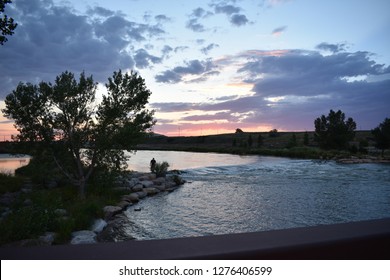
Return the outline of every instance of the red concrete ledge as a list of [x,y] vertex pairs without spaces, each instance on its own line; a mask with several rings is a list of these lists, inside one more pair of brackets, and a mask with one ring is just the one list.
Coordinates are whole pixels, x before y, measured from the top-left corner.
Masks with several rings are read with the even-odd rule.
[[115,243],[103,243],[83,245],[61,245],[42,247],[6,247],[0,248],[0,259],[5,260],[13,260],[17,259],[26,260],[34,259],[43,260],[108,260],[147,259],[301,259],[388,259],[390,255],[390,218],[384,219],[328,225],[261,232],[171,239],[139,241],[130,241]]

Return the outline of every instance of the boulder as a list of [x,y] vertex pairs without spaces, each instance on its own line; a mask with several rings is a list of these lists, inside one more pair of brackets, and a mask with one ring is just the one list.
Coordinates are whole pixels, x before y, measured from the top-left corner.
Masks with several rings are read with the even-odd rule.
[[146,197],[147,195],[148,194],[144,191],[140,191],[142,192],[136,192],[135,195],[136,193],[140,200],[141,199],[142,199]]
[[139,194],[138,196],[138,192],[136,193],[131,193],[131,194],[127,196],[129,198],[130,202],[135,203],[137,203],[140,199]]
[[121,208],[123,210],[125,210],[129,205],[133,205],[131,204],[133,203],[123,200],[116,205]]
[[153,181],[154,184],[157,185],[161,185],[165,183],[166,179],[164,177],[160,177],[154,180]]
[[154,195],[160,192],[161,191],[154,187],[148,187],[144,189],[146,190],[145,191],[149,196]]
[[44,245],[52,245],[53,241],[54,242],[56,235],[56,233],[52,232],[46,232],[45,234],[39,237],[39,242],[40,240],[43,244]]
[[153,181],[147,180],[143,181],[140,183],[146,188],[153,187],[154,185]]
[[159,190],[160,191],[165,191],[166,189],[165,184],[160,184],[162,185],[155,185],[155,188]]
[[127,181],[127,186],[130,188],[132,188],[141,182],[140,181],[138,178],[132,178]]
[[72,238],[70,243],[73,245],[82,244],[86,244],[97,243],[96,240],[96,236],[97,236],[95,232],[87,230],[83,230],[81,231],[73,232],[72,234]]
[[117,206],[105,206],[103,209],[105,216],[105,218],[106,220],[111,218],[117,214],[122,212],[122,208],[121,208]]
[[142,184],[138,184],[134,186],[133,186],[131,190],[134,192],[138,192],[143,190],[143,185]]
[[97,219],[96,221],[95,219],[93,226],[92,224],[91,230],[96,233],[98,233],[102,231],[103,231],[103,229],[107,226],[107,222],[102,219]]

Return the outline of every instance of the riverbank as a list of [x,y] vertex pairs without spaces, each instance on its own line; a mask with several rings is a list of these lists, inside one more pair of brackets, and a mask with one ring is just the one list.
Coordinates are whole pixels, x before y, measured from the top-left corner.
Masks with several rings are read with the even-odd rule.
[[334,160],[359,158],[368,162],[381,162],[390,160],[390,151],[386,151],[382,157],[381,151],[375,148],[370,131],[356,131],[354,142],[350,142],[350,148],[347,150],[326,150],[318,147],[318,143],[314,141],[314,132],[278,132],[272,134],[268,132],[246,132],[203,136],[179,137],[180,136],[172,137],[161,136],[149,137],[143,144],[136,146],[140,150],[184,151],[191,152],[205,152],[224,153],[240,155],[249,155],[272,156],[295,158],[308,159]]
[[146,197],[155,195],[161,192],[172,192],[185,182],[177,173],[170,173],[165,177],[157,178],[155,174],[134,172],[128,172],[110,182],[91,182],[86,199],[80,199],[75,188],[52,179],[44,184],[37,183],[26,177],[19,175],[15,176],[0,174],[0,225],[2,229],[2,234],[0,238],[0,246],[42,246],[62,244],[81,244],[133,239],[127,235],[121,235],[122,224],[128,222],[128,218],[122,214],[129,206],[134,205]]

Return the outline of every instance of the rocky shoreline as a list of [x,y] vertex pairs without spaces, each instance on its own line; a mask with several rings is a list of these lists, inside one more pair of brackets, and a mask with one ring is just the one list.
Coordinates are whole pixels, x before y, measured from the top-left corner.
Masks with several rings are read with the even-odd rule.
[[[134,239],[123,232],[124,225],[129,222],[128,218],[123,213],[128,207],[137,203],[141,200],[149,196],[153,196],[161,192],[171,192],[183,185],[186,182],[176,172],[172,172],[166,176],[157,178],[155,174],[151,173],[140,173],[136,172],[118,179],[116,188],[122,190],[128,191],[128,195],[123,195],[117,205],[113,205],[105,206],[103,210],[105,214],[104,220],[96,221],[92,230],[96,232],[96,234],[95,238],[89,240],[85,240],[81,243],[108,242],[114,242]],[[102,229],[97,232],[96,231],[95,227],[99,227]],[[136,208],[135,211],[139,211],[141,209]]]
[[156,177],[156,174],[152,173],[146,173],[132,172],[117,179],[115,188],[129,193],[122,196],[120,201],[115,205],[108,205],[103,208],[104,214],[104,218],[95,221],[91,229],[73,232],[70,244],[88,244],[100,242],[114,242],[135,239],[124,232],[124,227],[129,221],[127,217],[123,212],[127,210],[128,207],[137,203],[141,200],[149,196],[153,196],[161,192],[171,192],[173,191],[185,183],[185,181],[179,176],[178,172],[170,172],[166,177]]
[[[130,206],[135,204],[146,197],[155,195],[162,192],[171,192],[183,185],[185,182],[179,175],[180,172],[171,171],[164,177],[157,177],[152,173],[146,173],[132,172],[122,176],[116,180],[114,188],[128,194],[123,195],[116,205],[108,205],[103,208],[104,218],[95,220],[90,229],[73,232],[71,237],[70,244],[87,244],[101,242],[114,242],[134,239],[123,231],[124,226],[130,221],[123,212]],[[56,232],[47,232],[35,239],[29,239],[17,241],[3,246],[19,246],[23,247],[36,246],[49,246],[53,244],[56,237]],[[6,193],[0,197],[0,201],[1,205],[10,206],[18,198],[21,193],[29,193],[33,191],[33,184],[28,180],[23,186],[20,192],[12,193]],[[65,209],[56,209],[55,214],[60,218],[66,219],[68,214]],[[0,219],[5,218],[12,211],[7,206],[1,214]],[[22,203],[29,206],[33,203],[28,199]]]

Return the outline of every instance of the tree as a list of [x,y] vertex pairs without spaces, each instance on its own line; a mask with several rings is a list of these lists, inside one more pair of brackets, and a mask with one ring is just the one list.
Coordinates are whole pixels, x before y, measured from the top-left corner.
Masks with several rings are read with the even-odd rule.
[[239,128],[237,128],[235,132],[237,134],[243,133],[243,130]]
[[336,113],[331,109],[328,116],[323,115],[314,121],[315,126],[315,130],[314,139],[319,143],[320,147],[325,148],[343,149],[347,147],[349,141],[353,140],[355,134],[356,124],[352,118],[348,118],[345,122],[345,115],[342,111],[338,110]]
[[384,150],[390,148],[390,119],[386,118],[383,122],[379,124],[380,125],[371,131],[375,139],[376,145],[375,145],[377,148],[382,150],[382,157],[384,154]]
[[278,130],[277,129],[273,129],[269,131],[269,137],[273,138],[278,136]]
[[[15,32],[12,31],[17,27],[17,23],[15,23],[13,18],[8,18],[8,16],[4,14],[2,18],[0,18],[0,28],[1,32],[0,39],[0,45],[2,45],[8,40],[6,37],[7,35],[11,35]],[[4,13],[5,5],[5,4],[12,3],[12,1],[10,0],[0,0],[0,13]]]
[[126,161],[128,157],[123,150],[131,151],[144,135],[154,125],[153,112],[145,108],[151,93],[146,87],[144,81],[137,73],[133,72],[124,74],[120,71],[115,72],[106,85],[107,91],[99,104],[95,98],[97,85],[93,80],[92,76],[87,77],[82,72],[78,81],[74,78],[74,74],[67,71],[56,77],[54,84],[43,82],[38,85],[20,83],[16,89],[5,98],[6,107],[3,111],[5,116],[15,120],[15,125],[19,132],[18,140],[42,143],[50,152],[54,160],[59,168],[73,184],[79,187],[80,196],[84,198],[87,181],[97,168],[109,171],[120,171],[127,167]]

